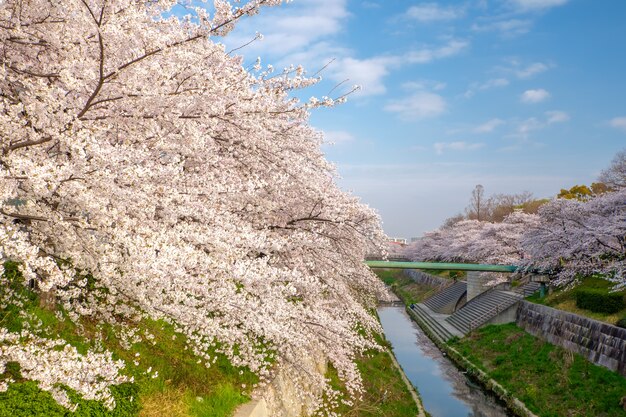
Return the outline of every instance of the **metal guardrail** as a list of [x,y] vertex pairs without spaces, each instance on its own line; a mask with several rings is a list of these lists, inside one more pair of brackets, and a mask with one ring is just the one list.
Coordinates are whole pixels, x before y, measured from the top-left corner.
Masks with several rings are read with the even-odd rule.
[[[472,331],[477,328],[484,323],[485,317],[496,317],[500,312],[505,310],[514,304],[507,304],[511,300],[507,300],[507,302],[502,302],[498,304],[489,310],[485,313],[471,321],[468,326],[470,331]],[[490,315],[495,309],[495,315],[491,316]],[[518,301],[524,298],[522,296]]]
[[[486,317],[490,315],[495,309],[496,316],[501,312],[500,308],[508,309],[513,304],[503,307],[508,304],[508,300],[507,302],[502,302],[498,304],[480,316],[470,322],[469,327],[470,331],[471,331],[480,326],[483,323],[479,323],[478,325],[473,324],[482,320]],[[507,291],[515,293],[521,297],[518,301],[523,300],[526,296],[526,290],[523,285],[522,285],[514,289],[508,290]],[[492,288],[487,291],[492,291],[496,290],[496,288]]]

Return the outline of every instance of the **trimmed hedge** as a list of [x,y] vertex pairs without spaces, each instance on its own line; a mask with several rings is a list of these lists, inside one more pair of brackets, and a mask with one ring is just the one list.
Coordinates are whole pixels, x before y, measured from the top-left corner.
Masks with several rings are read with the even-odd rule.
[[626,304],[624,300],[624,295],[620,293],[607,293],[606,290],[596,289],[580,288],[575,291],[576,306],[583,309],[589,310],[593,312],[611,314],[615,313],[625,308],[626,308]]

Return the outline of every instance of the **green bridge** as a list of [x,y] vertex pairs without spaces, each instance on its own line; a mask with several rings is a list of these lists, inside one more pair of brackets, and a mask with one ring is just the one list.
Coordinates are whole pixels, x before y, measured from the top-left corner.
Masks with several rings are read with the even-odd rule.
[[504,272],[511,273],[516,271],[519,267],[512,265],[501,265],[479,264],[457,263],[422,262],[381,261],[366,261],[367,265],[372,268],[405,269],[419,269],[442,270],[476,271],[497,272]]

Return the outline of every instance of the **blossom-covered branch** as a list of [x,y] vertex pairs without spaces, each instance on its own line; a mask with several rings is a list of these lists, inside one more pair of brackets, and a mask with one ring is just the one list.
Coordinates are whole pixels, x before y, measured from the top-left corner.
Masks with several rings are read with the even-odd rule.
[[[13,0],[0,5],[0,135],[3,152],[0,158],[0,259],[18,261],[22,272],[39,290],[51,293],[75,321],[84,315],[102,321],[132,320],[138,313],[167,320],[187,336],[192,351],[209,364],[216,345],[237,366],[246,366],[267,381],[277,366],[291,374],[296,384],[313,379],[314,389],[302,393],[310,407],[317,407],[327,381],[304,359],[320,352],[333,364],[352,391],[360,389],[360,377],[352,358],[375,345],[370,335],[380,327],[367,309],[384,288],[363,263],[366,245],[384,245],[377,214],[337,188],[333,167],[323,158],[321,135],[308,125],[308,108],[337,103],[329,98],[301,104],[288,93],[319,81],[299,69],[276,78],[243,69],[240,58],[230,56],[211,37],[225,34],[239,18],[256,13],[261,6],[280,5],[280,0],[253,0],[233,6],[226,1],[216,0],[213,15],[201,8],[191,8],[192,16],[180,18],[171,12],[177,1],[91,0],[35,0],[28,2]],[[90,271],[107,296],[91,297],[74,270]]]

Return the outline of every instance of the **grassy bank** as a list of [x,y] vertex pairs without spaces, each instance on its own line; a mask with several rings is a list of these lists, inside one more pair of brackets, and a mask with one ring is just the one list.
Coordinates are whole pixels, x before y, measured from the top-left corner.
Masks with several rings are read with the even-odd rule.
[[[131,326],[145,339],[141,342],[123,346],[118,337],[120,329],[83,318],[78,325],[71,321],[60,306],[42,306],[38,295],[23,286],[15,264],[7,263],[0,288],[0,325],[12,332],[30,329],[42,337],[65,340],[83,354],[92,350],[105,349],[112,352],[114,359],[123,359],[127,365],[123,373],[134,378],[133,382],[111,387],[117,406],[111,412],[98,402],[82,400],[76,393],[70,393],[71,400],[79,406],[75,412],[71,412],[59,405],[48,392],[39,389],[36,382],[21,378],[19,364],[10,362],[0,376],[0,380],[14,379],[6,392],[0,392],[0,417],[230,417],[236,407],[249,400],[248,392],[258,379],[247,370],[233,367],[224,355],[214,354],[217,359],[208,367],[186,348],[185,337],[176,331],[171,325],[161,321],[144,320]],[[419,410],[387,351],[371,351],[356,360],[363,377],[365,392],[361,398],[350,405],[340,404],[336,410],[344,415],[370,417],[379,416],[400,417],[417,415]],[[336,387],[342,388],[337,374],[331,369],[328,376]],[[8,299],[9,289],[19,292],[19,297]],[[378,341],[388,347],[383,339]]]
[[[589,277],[581,279],[580,285],[573,288],[557,288],[550,294],[543,298],[539,298],[538,294],[529,297],[528,301],[549,306],[561,310],[567,311],[614,325],[621,319],[626,319],[626,308],[614,313],[610,313],[596,312],[581,308],[576,305],[576,291],[587,290],[598,291],[607,294],[611,293],[611,290],[614,284],[599,277]],[[626,297],[626,289],[617,293]]]
[[[419,411],[409,390],[387,351],[371,351],[357,359],[357,364],[363,378],[365,392],[360,399],[356,400],[349,404],[338,401],[333,410],[342,416],[359,417],[400,417],[417,416]],[[326,375],[331,381],[331,385],[342,394],[342,398],[346,398],[346,391],[335,370],[331,368]],[[392,349],[387,341],[379,338],[378,342],[388,349]]]
[[592,364],[579,355],[570,352],[534,337],[512,324],[488,326],[477,331],[460,340],[454,340],[449,343],[463,355],[523,402],[531,411],[543,417],[570,417],[577,416],[610,417],[626,416],[626,412],[620,405],[620,399],[626,395],[626,379],[616,373]]
[[419,302],[436,292],[437,288],[430,285],[416,283],[411,278],[404,274],[402,270],[394,269],[375,269],[373,270],[385,284],[390,286],[394,293],[407,305]]
[[[7,263],[0,287],[0,325],[12,332],[19,332],[23,329],[30,329],[42,337],[65,340],[83,354],[90,350],[105,349],[112,352],[114,359],[123,359],[127,365],[122,373],[134,377],[134,382],[111,387],[117,406],[113,411],[106,410],[99,402],[82,400],[78,395],[70,393],[70,398],[79,405],[75,412],[70,412],[58,404],[47,391],[40,390],[35,382],[21,378],[19,363],[9,362],[0,377],[0,381],[10,378],[17,382],[10,384],[7,392],[0,392],[0,417],[103,417],[107,416],[124,417],[140,416],[149,417],[213,417],[230,416],[236,407],[249,399],[243,386],[249,387],[256,381],[256,377],[246,370],[233,367],[224,355],[216,355],[216,361],[208,368],[186,348],[184,336],[176,332],[171,325],[158,321],[144,320],[131,326],[146,340],[123,347],[118,337],[119,329],[109,325],[97,324],[84,317],[78,326],[68,318],[61,307],[41,307],[38,295],[21,285],[22,279],[14,264]],[[9,298],[9,287],[18,292],[20,296]]]

